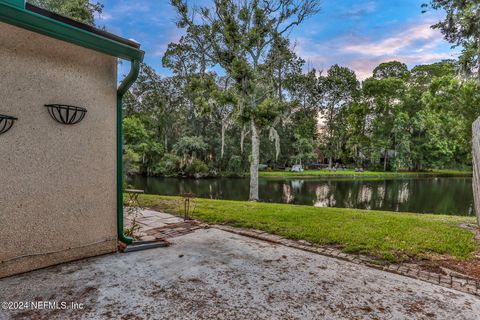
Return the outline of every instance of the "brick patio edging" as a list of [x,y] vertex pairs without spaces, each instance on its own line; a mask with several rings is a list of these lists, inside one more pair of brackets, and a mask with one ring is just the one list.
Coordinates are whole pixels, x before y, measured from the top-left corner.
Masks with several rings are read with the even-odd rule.
[[474,295],[480,296],[480,282],[468,277],[463,278],[450,275],[443,275],[436,273],[425,271],[420,268],[416,268],[399,264],[391,264],[387,266],[382,266],[375,263],[373,259],[363,256],[347,254],[337,249],[318,246],[313,245],[306,241],[302,240],[290,240],[277,235],[270,234],[260,230],[238,228],[222,225],[211,225],[211,227],[236,234],[249,237],[282,245],[297,249],[327,256],[370,267],[392,273],[420,280]]

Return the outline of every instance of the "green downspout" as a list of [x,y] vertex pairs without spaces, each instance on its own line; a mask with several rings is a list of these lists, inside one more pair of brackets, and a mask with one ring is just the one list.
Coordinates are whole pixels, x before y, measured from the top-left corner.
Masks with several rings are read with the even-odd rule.
[[130,244],[133,242],[133,238],[125,236],[124,232],[123,213],[123,127],[122,123],[123,117],[123,108],[122,103],[124,95],[135,81],[138,76],[140,68],[140,60],[131,60],[131,68],[129,73],[121,83],[117,91],[117,230],[118,238],[122,243]]

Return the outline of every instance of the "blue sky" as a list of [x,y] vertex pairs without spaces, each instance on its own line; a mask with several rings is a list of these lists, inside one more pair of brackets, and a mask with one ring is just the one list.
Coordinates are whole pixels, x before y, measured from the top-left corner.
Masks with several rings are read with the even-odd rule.
[[[456,57],[455,51],[450,48],[450,44],[444,41],[439,31],[430,29],[430,25],[442,18],[442,12],[428,12],[422,15],[420,6],[425,0],[368,0],[364,1],[344,0],[322,1],[321,12],[311,18],[292,32],[290,36],[296,53],[307,61],[309,67],[324,71],[336,63],[354,69],[360,79],[368,77],[375,66],[382,62],[393,60],[399,60],[412,67],[418,64],[431,63],[444,59]],[[146,53],[145,61],[161,74],[166,75],[171,74],[169,70],[163,68],[161,62],[163,54],[169,43],[178,41],[184,31],[175,27],[174,20],[176,15],[168,0],[103,0],[104,12],[96,21],[101,26],[105,26],[108,31],[140,42]],[[189,3],[199,5],[212,2],[208,0],[190,0]]]

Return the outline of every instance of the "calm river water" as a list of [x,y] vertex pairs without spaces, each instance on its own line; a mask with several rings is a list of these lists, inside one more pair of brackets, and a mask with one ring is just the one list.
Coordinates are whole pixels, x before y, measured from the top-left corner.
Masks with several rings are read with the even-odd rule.
[[[473,215],[473,208],[472,179],[468,177],[430,177],[426,178],[369,180],[326,179],[322,178],[290,179],[260,178],[260,195],[261,201],[267,202],[311,205],[319,207],[338,207],[422,213],[431,213],[457,215]],[[249,180],[239,178],[193,179],[167,178],[158,178],[135,176],[129,178],[129,184],[150,194],[171,195],[179,195],[183,193],[192,193],[197,197],[215,199],[242,200],[248,200],[249,188]]]

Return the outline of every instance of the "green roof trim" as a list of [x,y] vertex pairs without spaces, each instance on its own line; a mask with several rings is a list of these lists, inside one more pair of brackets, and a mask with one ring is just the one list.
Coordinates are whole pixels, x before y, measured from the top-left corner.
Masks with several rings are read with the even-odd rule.
[[22,0],[0,0],[0,22],[2,22],[13,25],[54,38],[90,49],[100,52],[123,59],[130,60],[142,61],[145,53],[139,49],[105,37],[56,20],[33,12],[25,8],[25,2]]
[[25,0],[4,0],[4,2],[8,3],[15,6],[23,8],[25,5]]

